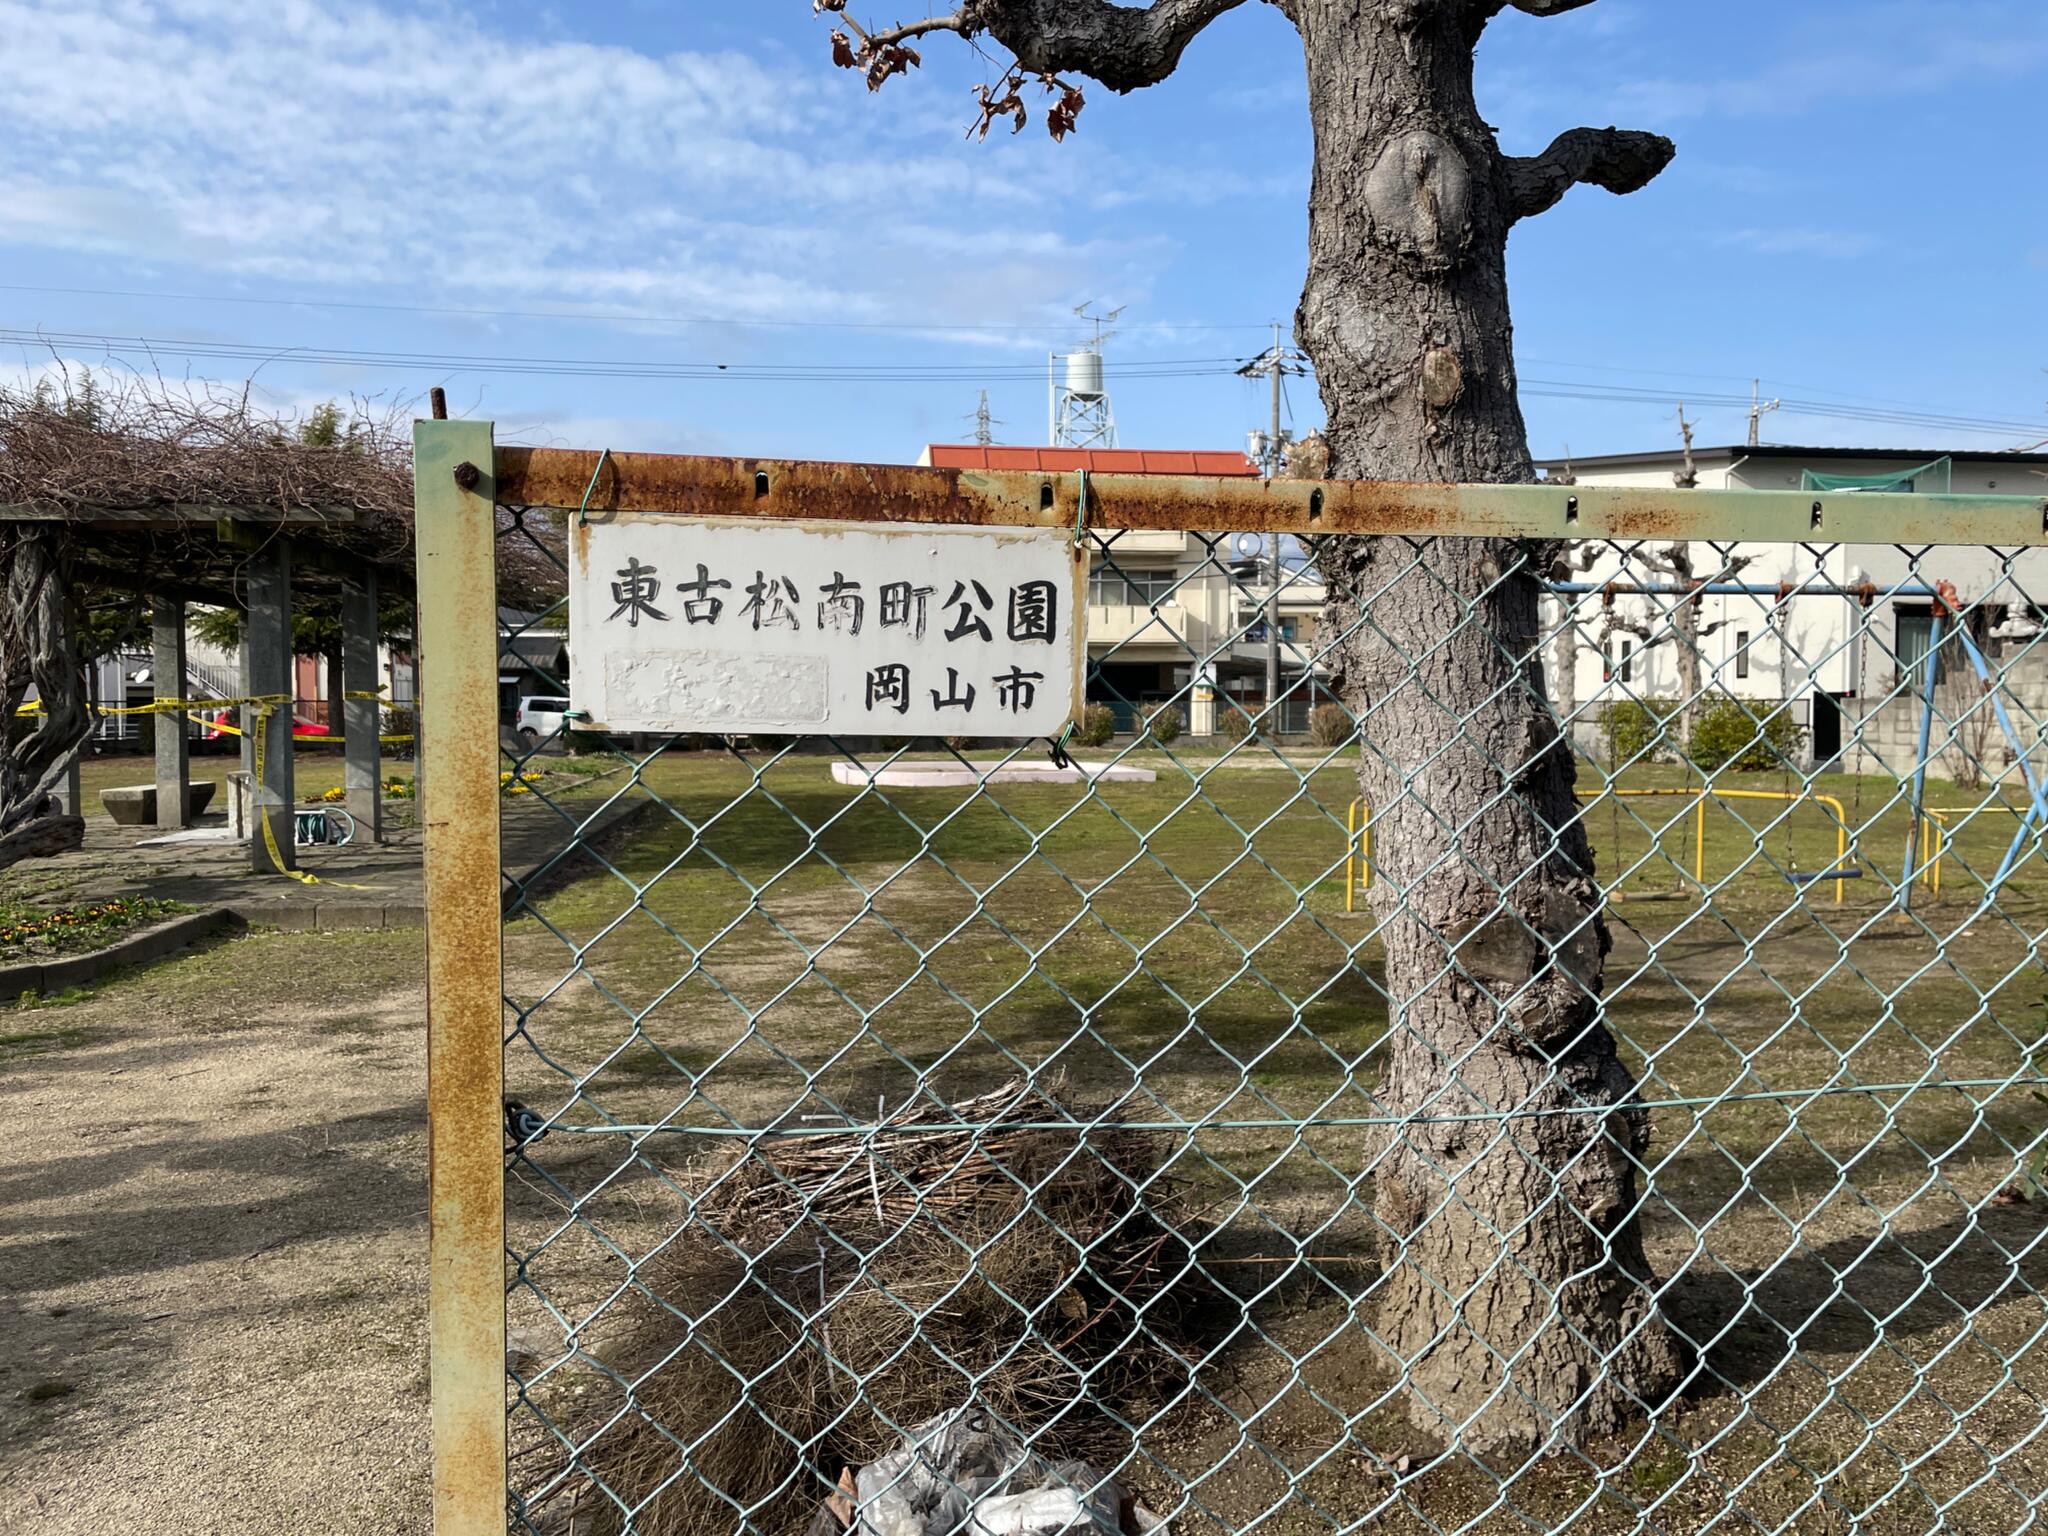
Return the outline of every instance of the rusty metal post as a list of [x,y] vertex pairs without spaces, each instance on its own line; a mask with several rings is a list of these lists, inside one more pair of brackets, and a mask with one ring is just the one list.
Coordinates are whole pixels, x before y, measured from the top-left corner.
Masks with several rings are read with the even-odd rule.
[[488,422],[426,420],[415,422],[415,488],[419,649],[436,658],[416,704],[425,853],[430,1191],[429,1308],[434,1536],[502,1536],[506,1522],[506,1450],[503,1079],[493,445]]

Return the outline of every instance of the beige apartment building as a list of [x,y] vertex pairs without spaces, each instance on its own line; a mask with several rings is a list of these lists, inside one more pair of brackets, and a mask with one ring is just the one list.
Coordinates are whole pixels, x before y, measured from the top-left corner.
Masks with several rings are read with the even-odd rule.
[[[1269,650],[1277,652],[1282,731],[1302,731],[1313,703],[1317,625],[1323,602],[1323,585],[1295,540],[1277,540],[1277,594],[1275,590],[1276,541],[1256,535],[1143,530],[1101,531],[1087,587],[1088,699],[1110,705],[1126,730],[1148,709],[1170,702],[1186,711],[1190,734],[1209,735],[1218,730],[1219,711],[1233,705],[1255,715],[1267,707]],[[1106,450],[937,444],[927,447],[919,462],[932,466],[1054,473],[1180,474],[1255,478],[1258,468],[1237,451]],[[1277,611],[1277,645],[1268,647],[1268,606]]]

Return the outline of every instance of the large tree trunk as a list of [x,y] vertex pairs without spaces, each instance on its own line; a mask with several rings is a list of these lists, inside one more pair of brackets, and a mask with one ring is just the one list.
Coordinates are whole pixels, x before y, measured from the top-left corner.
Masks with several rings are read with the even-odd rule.
[[[1391,1237],[1377,1328],[1408,1378],[1414,1420],[1473,1448],[1505,1450],[1612,1431],[1679,1381],[1682,1354],[1656,1315],[1637,1219],[1647,1122],[1604,1020],[1600,994],[1608,938],[1590,850],[1575,810],[1573,760],[1545,701],[1539,649],[1539,578],[1554,552],[1503,540],[1343,538],[1325,545],[1339,686],[1363,722],[1361,788],[1373,808],[1379,876],[1372,888],[1392,1009],[1382,1096],[1389,1112],[1413,1117],[1387,1138],[1374,1163],[1377,1214]],[[1532,478],[1511,356],[1504,253],[1512,220],[1537,202],[1474,108],[1473,55],[1485,8],[1418,0],[1389,4],[1294,0],[1306,49],[1316,148],[1308,278],[1298,317],[1299,337],[1318,367],[1335,477],[1505,482]]]
[[[4,609],[0,614],[0,709],[4,709],[9,736],[0,755],[0,869],[31,856],[48,856],[81,845],[84,829],[78,806],[60,815],[52,794],[91,731],[93,716],[72,634],[70,585],[64,567],[61,530],[55,525],[18,524],[6,538]],[[19,712],[32,684],[41,706],[32,729],[16,738]]]

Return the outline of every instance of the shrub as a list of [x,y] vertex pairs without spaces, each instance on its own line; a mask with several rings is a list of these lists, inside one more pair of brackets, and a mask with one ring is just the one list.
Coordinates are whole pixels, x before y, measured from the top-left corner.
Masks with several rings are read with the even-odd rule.
[[413,740],[386,742],[380,746],[381,755],[392,758],[407,759],[415,755],[417,747],[417,717],[411,705],[385,706],[381,711],[380,734],[387,737],[398,736],[411,737]]
[[1086,706],[1075,739],[1078,744],[1091,747],[1102,747],[1108,745],[1114,737],[1116,729],[1116,718],[1114,710],[1106,704],[1093,703]]
[[1316,706],[1309,714],[1309,732],[1312,743],[1318,747],[1327,749],[1341,747],[1355,734],[1355,726],[1349,711],[1334,702]]
[[1793,767],[1805,735],[1783,704],[1769,700],[1740,701],[1725,694],[1708,698],[1700,705],[1694,719],[1688,754],[1695,765],[1710,774],[1725,768],[1740,772],[1770,771]]
[[1668,722],[1677,711],[1674,701],[1663,699],[1634,700],[1622,699],[1610,702],[1602,708],[1601,725],[1607,740],[1610,767],[1622,767],[1634,762],[1654,761],[1670,755],[1662,749]]
[[1219,699],[1219,733],[1233,744],[1242,743],[1254,737],[1255,733],[1250,716],[1233,702]]
[[1150,711],[1146,718],[1146,733],[1149,739],[1162,746],[1171,744],[1183,734],[1186,724],[1185,717],[1179,709],[1171,705],[1162,705]]
[[943,737],[945,746],[957,753],[963,753],[973,749],[979,745],[979,738],[961,735]]

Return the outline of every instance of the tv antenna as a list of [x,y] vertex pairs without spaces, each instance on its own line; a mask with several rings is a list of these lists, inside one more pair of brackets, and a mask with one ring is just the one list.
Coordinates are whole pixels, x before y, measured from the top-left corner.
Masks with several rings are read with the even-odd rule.
[[1100,352],[1104,342],[1115,337],[1114,323],[1129,306],[1123,305],[1099,314],[1090,313],[1090,301],[1073,307],[1072,313],[1092,327],[1092,334],[1083,345],[1084,350]]

